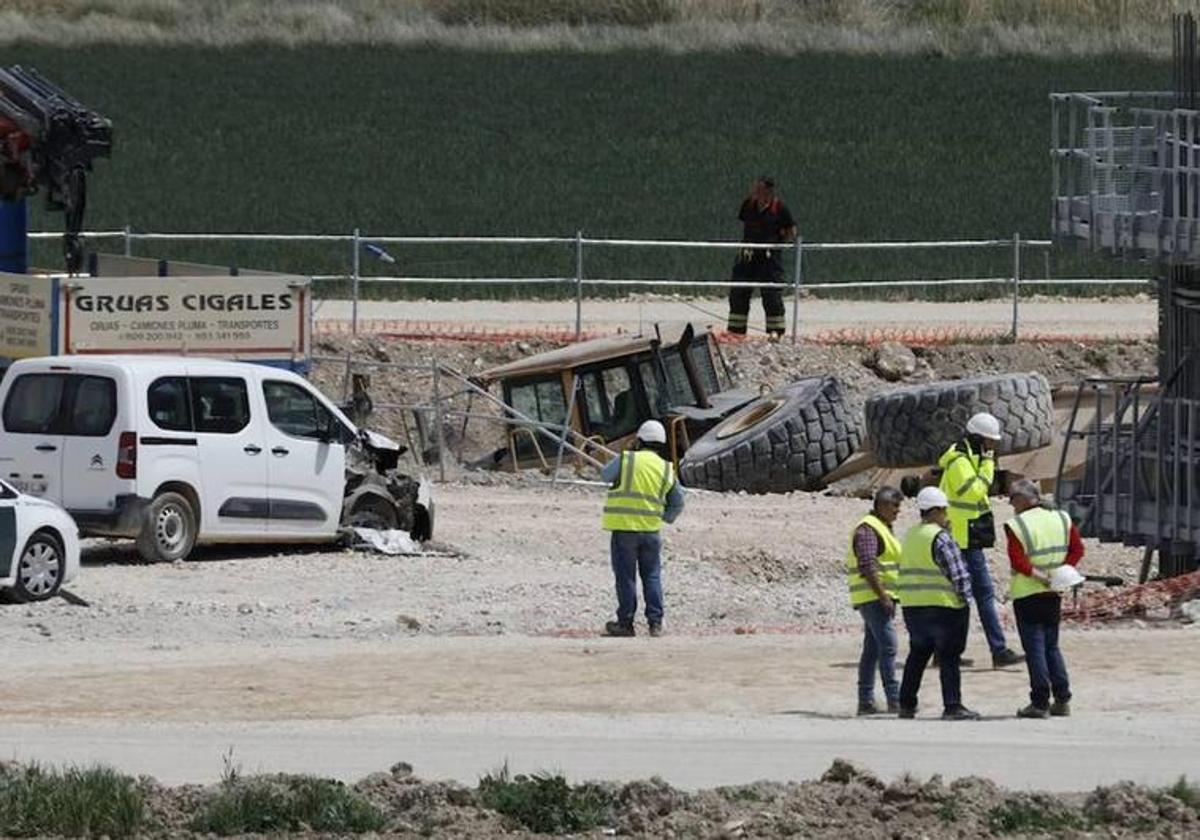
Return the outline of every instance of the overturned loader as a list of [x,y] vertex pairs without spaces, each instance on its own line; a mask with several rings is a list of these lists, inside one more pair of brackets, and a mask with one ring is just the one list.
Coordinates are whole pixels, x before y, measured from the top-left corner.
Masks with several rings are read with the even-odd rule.
[[632,445],[637,427],[647,419],[658,419],[666,425],[672,457],[684,485],[716,490],[741,490],[758,493],[816,489],[823,486],[823,477],[852,455],[859,442],[859,428],[843,404],[839,382],[831,377],[809,377],[767,394],[734,386],[715,336],[707,332],[697,334],[690,325],[677,336],[665,338],[660,334],[596,339],[536,355],[483,372],[483,384],[499,384],[510,413],[507,446],[492,453],[477,465],[497,470],[548,465],[558,435],[565,433],[584,449],[620,450]]

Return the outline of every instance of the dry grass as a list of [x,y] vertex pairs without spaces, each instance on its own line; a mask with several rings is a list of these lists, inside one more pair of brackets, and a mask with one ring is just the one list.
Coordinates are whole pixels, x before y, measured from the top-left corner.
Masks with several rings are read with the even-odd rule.
[[626,48],[656,48],[674,52],[756,50],[785,54],[831,51],[859,54],[1086,55],[1119,52],[1161,57],[1171,50],[1165,27],[1173,11],[1200,10],[1200,0],[339,0],[0,0],[0,43],[34,43],[68,46],[96,43],[233,45],[262,42],[290,45],[376,43],[435,45],[497,51],[574,50],[600,52]]

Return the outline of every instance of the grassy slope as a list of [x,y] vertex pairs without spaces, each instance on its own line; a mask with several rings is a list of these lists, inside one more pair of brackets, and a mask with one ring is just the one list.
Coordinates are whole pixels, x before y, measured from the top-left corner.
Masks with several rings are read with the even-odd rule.
[[[775,172],[808,240],[916,238],[1005,235],[1045,236],[1049,183],[1047,94],[1050,90],[1165,87],[1168,66],[1143,59],[935,59],[918,57],[772,56],[759,53],[668,56],[659,52],[502,54],[388,47],[257,47],[222,50],[98,46],[72,50],[19,46],[0,51],[0,62],[30,64],[115,121],[115,158],[101,163],[93,184],[89,226],[185,230],[346,232],[357,225],[369,231],[420,234],[571,234],[728,239],[739,232],[732,218],[749,176],[761,170]],[[727,257],[597,253],[589,259],[589,273],[662,274],[720,277]],[[176,255],[320,271],[344,269],[344,255],[328,251],[189,248]],[[531,251],[473,261],[435,248],[402,255],[409,270],[442,273],[529,270]],[[881,264],[822,258],[811,263],[814,280],[877,271]],[[906,261],[914,271],[999,270],[993,266]],[[559,249],[533,271],[570,272],[569,249]],[[38,212],[37,228],[58,225]]]

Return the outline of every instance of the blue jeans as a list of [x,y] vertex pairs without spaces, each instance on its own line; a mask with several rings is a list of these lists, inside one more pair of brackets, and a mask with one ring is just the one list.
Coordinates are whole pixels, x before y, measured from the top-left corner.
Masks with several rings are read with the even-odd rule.
[[869,705],[874,703],[874,692],[875,672],[877,667],[883,685],[885,697],[889,703],[897,702],[899,695],[899,684],[895,675],[895,659],[897,652],[897,636],[892,617],[885,612],[879,601],[871,601],[856,608],[863,618],[864,632],[862,651],[859,662],[858,679],[858,701],[860,705]]
[[1063,656],[1059,647],[1059,634],[1061,599],[1058,595],[1040,594],[1017,599],[1013,603],[1018,630],[1025,653],[1031,688],[1030,699],[1032,706],[1043,709],[1048,708],[1051,694],[1057,702],[1068,702],[1071,697],[1068,674]]
[[988,646],[992,653],[996,654],[1006,649],[1007,645],[995,600],[995,591],[984,550],[976,548],[962,551],[970,575],[972,591]]
[[944,711],[954,711],[962,706],[960,659],[965,648],[969,623],[969,609],[965,607],[959,609],[944,607],[903,607],[904,621],[910,637],[909,653],[905,664],[899,697],[900,708],[916,710],[918,703],[918,696],[923,674],[933,653],[937,653]]
[[637,580],[640,574],[645,601],[645,617],[650,624],[660,624],[664,615],[661,576],[661,538],[658,532],[613,531],[611,535],[610,548],[618,604],[617,621],[624,625],[632,625],[637,609]]

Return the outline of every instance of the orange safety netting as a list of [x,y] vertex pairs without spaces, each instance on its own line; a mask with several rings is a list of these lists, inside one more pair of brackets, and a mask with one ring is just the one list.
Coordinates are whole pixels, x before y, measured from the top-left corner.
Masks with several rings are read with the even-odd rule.
[[[499,328],[456,324],[448,322],[372,319],[359,321],[358,335],[398,339],[503,343],[508,341],[538,339],[566,343],[576,341],[574,329],[551,327]],[[340,320],[320,320],[314,326],[314,332],[319,336],[350,336],[354,332],[350,321]],[[581,333],[579,341],[599,337],[602,333],[586,330]]]
[[1119,588],[1114,591],[1093,592],[1077,595],[1072,603],[1064,603],[1061,620],[1077,623],[1088,623],[1127,618],[1134,618],[1156,612],[1166,611],[1172,614],[1178,605],[1200,594],[1200,571],[1188,574]]

